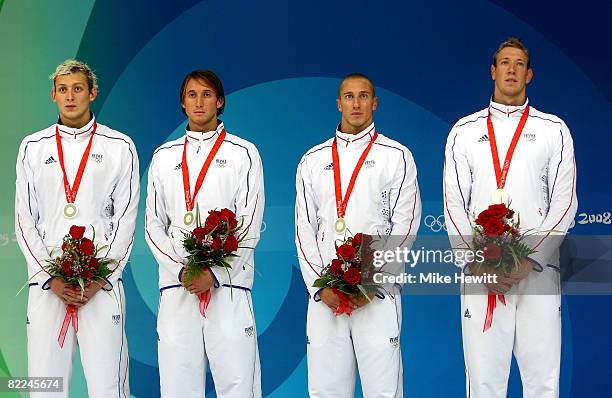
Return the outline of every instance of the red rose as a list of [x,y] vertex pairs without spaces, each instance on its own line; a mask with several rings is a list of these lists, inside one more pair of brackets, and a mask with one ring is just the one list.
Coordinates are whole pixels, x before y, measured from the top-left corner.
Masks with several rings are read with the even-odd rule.
[[220,211],[220,216],[221,220],[228,223],[232,221],[231,220],[235,219],[235,213],[230,210],[226,208],[225,208]]
[[342,266],[342,261],[338,259],[333,259],[329,268],[329,272],[331,275],[338,276],[342,276],[344,272]]
[[341,258],[346,261],[350,261],[354,258],[356,251],[354,247],[350,245],[346,244],[342,245],[336,249],[337,251],[337,255]]
[[485,225],[484,224],[485,234],[489,237],[493,237],[500,236],[504,231],[504,225],[501,221],[497,219],[492,218],[487,221]]
[[64,260],[61,265],[62,273],[65,276],[69,277],[73,276],[72,265],[72,264],[70,261],[66,260]]
[[352,242],[353,247],[358,248],[362,244],[362,240],[363,236],[361,233],[357,233],[353,238],[351,244]]
[[488,243],[484,248],[484,253],[483,253],[486,260],[496,260],[500,258],[502,254],[503,250],[502,248],[492,243]]
[[74,225],[70,227],[69,233],[73,239],[79,239],[83,237],[85,231],[85,227],[81,226],[76,226]]
[[89,279],[93,278],[94,275],[92,271],[88,269],[81,273],[81,277],[86,278],[84,279]]
[[68,247],[68,246],[66,242],[64,242],[61,247],[61,249],[63,252],[67,252],[66,251]]
[[218,212],[211,212],[210,214],[205,221],[205,225],[204,226],[206,233],[210,233],[214,231],[217,231],[221,225],[222,221],[220,217],[220,213]]
[[94,270],[98,268],[99,264],[99,262],[97,258],[91,258],[89,262],[88,267],[89,269]]
[[483,210],[478,216],[476,220],[476,223],[479,225],[483,226],[491,219],[491,215],[488,210]]
[[206,232],[204,228],[202,227],[196,227],[192,232],[193,235],[196,239],[201,241],[202,240],[206,237]]
[[508,213],[506,214],[506,218],[511,219],[512,219],[513,215],[514,217],[515,212],[512,210],[508,210]]
[[221,249],[223,245],[222,241],[220,237],[216,237],[212,239],[211,249],[216,251]]
[[224,246],[224,251],[228,253],[235,251],[238,249],[238,242],[236,238],[232,235],[231,235],[226,238],[226,240]]
[[92,241],[87,238],[83,238],[81,241],[79,248],[81,252],[85,255],[89,256],[93,254],[95,250],[95,247]]
[[356,269],[354,268],[350,268],[345,272],[344,277],[344,281],[349,284],[352,285],[357,285],[360,281],[361,277],[361,273]]
[[238,221],[236,219],[232,219],[229,224],[230,231],[231,230],[232,230],[236,229],[238,225]]
[[488,213],[493,217],[497,219],[501,219],[505,217],[508,213],[508,209],[505,204],[493,204],[495,205],[490,205],[488,208]]
[[503,225],[503,229],[504,233],[512,230],[512,227],[509,225],[504,223]]

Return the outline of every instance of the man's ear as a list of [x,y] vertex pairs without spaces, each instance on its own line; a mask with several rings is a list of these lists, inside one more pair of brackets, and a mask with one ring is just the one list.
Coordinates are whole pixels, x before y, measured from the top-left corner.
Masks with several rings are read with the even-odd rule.
[[92,88],[89,93],[89,98],[90,102],[93,102],[97,96],[97,90],[96,88]]

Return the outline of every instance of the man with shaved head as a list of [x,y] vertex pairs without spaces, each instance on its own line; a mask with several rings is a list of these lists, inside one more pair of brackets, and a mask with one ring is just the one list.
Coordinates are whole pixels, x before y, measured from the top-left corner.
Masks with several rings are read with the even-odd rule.
[[401,236],[407,238],[416,235],[420,220],[421,208],[415,163],[411,153],[406,147],[378,132],[373,121],[373,113],[379,106],[372,81],[364,74],[354,73],[343,78],[338,91],[337,108],[342,118],[332,138],[310,149],[300,160],[296,178],[295,239],[302,275],[310,295],[307,324],[308,389],[311,397],[337,397],[348,398],[354,396],[356,372],[359,368],[364,397],[403,397],[403,378],[399,337],[401,332],[401,300],[398,290],[351,300],[352,315],[336,315],[341,299],[332,288],[315,289],[312,284],[321,275],[322,269],[336,257],[335,244],[358,233],[382,237]]

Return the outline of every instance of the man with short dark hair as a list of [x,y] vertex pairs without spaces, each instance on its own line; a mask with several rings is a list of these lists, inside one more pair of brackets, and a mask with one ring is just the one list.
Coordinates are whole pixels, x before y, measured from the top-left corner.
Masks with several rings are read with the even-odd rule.
[[[73,357],[78,343],[89,397],[129,397],[127,340],[124,332],[125,318],[125,299],[121,276],[131,251],[139,196],[139,164],[134,144],[128,136],[99,123],[89,109],[97,94],[96,76],[86,63],[74,60],[65,60],[50,77],[53,83],[51,97],[58,107],[59,120],[50,127],[28,136],[21,142],[16,168],[15,229],[18,242],[27,262],[30,284],[27,317],[28,351],[28,376],[33,377],[63,377],[63,392],[56,395],[45,392],[39,396],[68,397]],[[73,224],[86,227],[85,237],[92,238],[95,230],[94,244],[99,247],[108,246],[97,255],[116,261],[105,285],[95,280],[85,286],[84,292],[47,273],[47,261],[57,257],[64,238]],[[68,306],[78,307],[75,324],[66,329],[62,328]]]
[[523,397],[528,398],[554,398],[559,396],[559,381],[561,342],[559,259],[558,248],[574,217],[577,208],[575,164],[572,139],[569,129],[561,119],[533,108],[526,95],[526,87],[533,78],[529,54],[522,42],[513,37],[501,44],[494,54],[491,75],[494,85],[493,96],[487,108],[459,120],[450,131],[446,147],[444,178],[444,199],[446,223],[453,248],[466,250],[472,245],[473,217],[494,203],[508,203],[520,218],[521,233],[532,235],[526,241],[535,251],[510,274],[504,274],[481,264],[473,264],[465,271],[497,275],[497,282],[463,287],[461,300],[462,330],[466,370],[467,396],[479,398],[505,398],[512,353],[516,356],[523,383]]
[[342,116],[334,137],[310,149],[300,160],[296,177],[295,240],[302,274],[310,295],[307,319],[307,334],[308,384],[310,397],[354,397],[356,372],[359,368],[364,397],[403,397],[403,376],[399,338],[401,331],[401,298],[398,291],[351,300],[352,315],[335,315],[340,304],[340,296],[330,288],[318,289],[313,287],[314,282],[336,254],[335,244],[358,233],[387,238],[393,235],[402,237],[402,241],[412,241],[419,227],[421,208],[415,163],[411,153],[406,147],[376,131],[372,116],[378,105],[372,82],[364,74],[350,74],[340,83],[337,107]]
[[[254,273],[253,250],[259,241],[264,207],[264,190],[262,164],[257,148],[251,143],[227,132],[218,116],[223,112],[225,100],[222,82],[213,71],[195,70],[185,77],[180,92],[180,104],[188,119],[186,134],[180,138],[161,145],[155,152],[149,168],[145,228],[146,240],[159,265],[160,302],[157,329],[161,395],[165,397],[203,397],[205,392],[204,379],[209,364],[218,397],[261,397],[260,370],[256,331],[251,295]],[[231,209],[247,232],[236,257],[232,259],[229,274],[223,269],[208,269],[188,282],[182,279],[187,253],[181,244],[185,233],[195,227],[194,211],[197,207],[205,219],[210,210]],[[210,302],[203,315],[200,311],[199,295],[210,290]]]

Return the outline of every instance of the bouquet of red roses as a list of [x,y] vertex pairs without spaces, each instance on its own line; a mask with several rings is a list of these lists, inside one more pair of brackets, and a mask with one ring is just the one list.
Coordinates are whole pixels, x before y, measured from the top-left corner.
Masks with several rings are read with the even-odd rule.
[[349,304],[349,297],[370,299],[370,294],[376,294],[379,290],[379,286],[369,283],[364,285],[363,280],[369,280],[374,271],[369,241],[369,237],[357,232],[355,236],[347,238],[340,246],[336,245],[336,254],[337,258],[332,260],[330,264],[324,267],[320,277],[313,282],[313,287],[322,288],[331,288],[337,294],[340,299],[340,304],[335,314],[337,316],[345,313],[350,316],[352,313],[352,309]]
[[[481,252],[484,260],[475,266],[486,265],[503,274],[509,274],[518,269],[519,265],[530,255],[536,252],[524,242],[526,235],[519,232],[520,220],[517,216],[515,221],[515,212],[502,203],[491,205],[479,214],[475,222],[473,242],[475,252]],[[487,312],[483,332],[491,328],[493,312],[496,306],[497,296],[505,306],[505,298],[503,294],[496,295],[489,290]]]
[[[95,230],[93,230],[93,236],[91,240],[84,237],[85,227],[72,225],[70,228],[69,233],[64,236],[61,248],[62,252],[58,257],[47,261],[46,269],[50,276],[58,278],[68,284],[79,288],[82,294],[89,283],[105,283],[104,279],[112,273],[108,266],[116,261],[98,257],[98,253],[108,246],[96,247],[93,241],[95,240]],[[66,309],[66,313],[58,340],[60,347],[63,347],[65,337],[71,320],[76,332],[78,329],[78,307],[69,304]]]
[[107,258],[98,258],[98,253],[108,246],[96,247],[93,241],[95,238],[95,229],[93,232],[93,239],[84,238],[85,227],[72,225],[70,228],[69,233],[64,236],[61,248],[62,252],[58,257],[48,261],[47,270],[51,276],[60,278],[66,283],[80,288],[82,293],[89,282],[96,281],[101,282],[112,273],[108,266],[115,261]]
[[[186,233],[182,243],[188,254],[182,277],[185,285],[207,269],[214,266],[220,267],[227,273],[231,283],[231,276],[229,270],[231,268],[230,259],[239,256],[235,253],[246,235],[246,231],[241,232],[242,224],[238,222],[235,213],[225,207],[221,210],[211,210],[203,225],[200,225],[198,210],[196,208],[196,227],[193,231]],[[200,303],[200,311],[203,316],[210,300],[210,290],[199,295]]]
[[505,204],[493,204],[479,214],[476,220],[476,225],[474,229],[474,250],[482,252],[484,260],[481,264],[486,265],[505,274],[509,274],[517,268],[523,260],[535,252],[529,246],[524,243],[525,235],[519,234],[520,222],[520,218],[514,219],[515,212],[507,207]]

